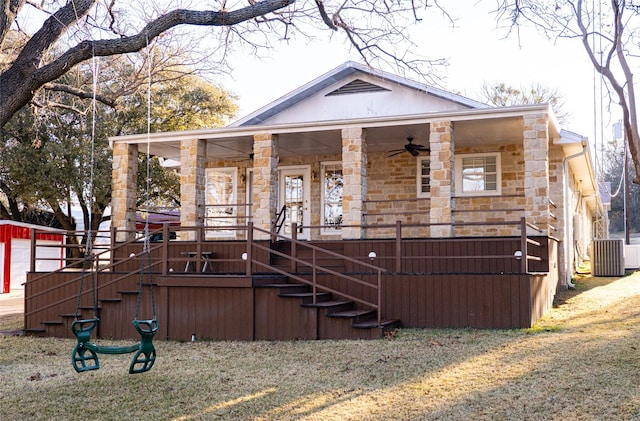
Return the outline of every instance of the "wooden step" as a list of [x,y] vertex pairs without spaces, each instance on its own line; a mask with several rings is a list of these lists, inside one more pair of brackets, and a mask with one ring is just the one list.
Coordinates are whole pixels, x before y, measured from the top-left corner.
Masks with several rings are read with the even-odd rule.
[[258,275],[252,275],[252,286],[256,287],[273,284],[285,284],[288,278],[286,276],[278,274],[262,274]]
[[[81,306],[77,308],[80,310],[92,310],[95,308],[92,306]],[[99,306],[98,307],[99,309]]]
[[120,302],[123,300],[120,298],[106,298],[102,299],[99,299],[99,302],[104,303],[115,303]]
[[399,328],[400,322],[398,319],[388,320],[382,320],[380,326],[377,325],[377,320],[373,319],[375,320],[370,320],[358,323],[354,323],[352,326],[355,328],[364,329],[368,329],[380,327],[384,329],[390,329]]
[[49,320],[47,321],[42,321],[40,322],[41,324],[46,326],[49,325],[62,325],[65,323],[61,320]]
[[310,287],[305,284],[281,283],[283,284],[270,284],[260,285],[261,288],[275,288],[279,289],[280,293],[279,295],[284,294],[305,293],[310,291]]
[[353,324],[361,323],[376,319],[377,312],[375,310],[355,309],[350,310],[331,313],[327,314],[328,317],[338,318],[351,319]]
[[122,291],[117,291],[118,294],[125,295],[136,295],[140,292],[136,290],[124,290]]
[[354,303],[352,301],[336,300],[332,300],[328,301],[318,302],[314,304],[313,303],[301,304],[306,307],[312,307],[322,309],[326,309],[327,313],[332,312],[348,311],[353,308]]
[[24,330],[24,335],[26,336],[45,337],[46,335],[46,329],[44,328],[30,328]]
[[[313,292],[297,292],[295,293],[279,293],[277,296],[285,298],[297,298],[302,299],[302,305],[313,304],[313,299],[314,295]],[[322,302],[329,301],[333,296],[329,293],[316,293],[316,304]]]

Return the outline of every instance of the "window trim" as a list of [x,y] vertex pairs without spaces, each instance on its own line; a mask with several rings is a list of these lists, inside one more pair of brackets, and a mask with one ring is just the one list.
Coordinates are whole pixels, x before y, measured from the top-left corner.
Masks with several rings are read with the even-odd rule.
[[[502,181],[501,152],[489,152],[487,153],[478,153],[460,154],[455,156],[455,188],[456,196],[464,197],[481,196],[500,196],[502,193]],[[463,184],[462,179],[463,159],[473,157],[486,157],[488,156],[492,156],[496,157],[496,190],[485,190],[463,191],[462,188]]]
[[430,159],[431,159],[430,155],[424,155],[416,157],[416,190],[418,198],[431,198],[430,192],[422,192],[422,180],[423,182],[422,173],[422,162],[425,160],[429,160],[429,173],[428,177],[429,181],[429,187],[431,180],[431,166]]
[[[236,205],[238,194],[238,167],[214,167],[205,169],[205,227],[208,218],[206,209],[208,204],[207,201],[209,174],[213,172],[221,172],[231,174],[232,190],[232,204],[231,208],[233,213],[237,216],[238,212]],[[222,231],[213,229],[207,229],[205,237],[206,239],[219,238],[235,238],[237,235],[237,231],[233,230],[228,230]],[[208,226],[209,228],[213,228],[216,226]]]

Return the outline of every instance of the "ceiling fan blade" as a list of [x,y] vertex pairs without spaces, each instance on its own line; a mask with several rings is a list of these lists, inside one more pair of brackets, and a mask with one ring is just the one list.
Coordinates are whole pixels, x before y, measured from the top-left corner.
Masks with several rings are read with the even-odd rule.
[[419,155],[419,151],[414,149],[415,150],[411,150],[408,152],[410,152],[413,157],[414,155],[414,157]]
[[401,151],[389,151],[392,152],[388,157],[393,157],[402,153],[406,151],[403,150],[399,150]]

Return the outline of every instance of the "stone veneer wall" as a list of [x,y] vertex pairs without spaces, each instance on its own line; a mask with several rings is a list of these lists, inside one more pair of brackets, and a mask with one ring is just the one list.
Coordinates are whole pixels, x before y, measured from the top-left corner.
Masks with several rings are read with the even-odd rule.
[[[277,206],[277,179],[278,161],[277,136],[266,134],[264,135],[254,135],[254,182],[253,186],[254,190],[252,209],[254,225],[259,228],[266,230],[271,230],[271,222],[274,217]],[[261,233],[256,235],[256,239],[265,239],[269,236]]]
[[[366,211],[363,219],[368,224],[394,225],[399,219],[403,224],[430,223],[430,198],[417,198],[417,163],[415,158],[408,154],[401,154],[389,159],[385,152],[373,152],[368,154],[367,167],[367,184]],[[455,207],[453,212],[456,222],[472,222],[518,220],[522,216],[525,205],[524,188],[524,153],[522,145],[496,145],[481,147],[470,147],[456,148],[455,154],[478,153],[500,151],[502,170],[502,196],[494,196],[454,197]],[[322,190],[321,163],[342,160],[340,155],[328,155],[326,156],[306,156],[282,158],[278,167],[299,166],[308,165],[317,176],[316,180],[311,181],[311,225],[321,225],[321,196]],[[455,237],[489,235],[512,236],[521,234],[519,228],[514,226],[499,226],[493,227],[472,226],[468,227],[456,227]],[[238,174],[244,174],[252,163],[249,159],[242,161],[212,161],[207,163],[207,168],[226,167],[238,167]],[[395,235],[395,228],[366,230],[365,238],[388,238]],[[403,235],[407,237],[425,237],[429,235],[429,228],[403,228]],[[317,228],[311,231],[311,239],[335,239],[337,234],[323,234]],[[244,203],[246,196],[246,183],[238,183],[238,203]],[[554,199],[555,203],[560,203],[560,199]],[[242,215],[242,206],[238,211]]]
[[524,161],[524,179],[526,210],[527,220],[542,229],[542,235],[549,234],[549,226],[551,222],[549,194],[550,187],[549,178],[549,151],[548,118],[546,113],[525,115],[523,119],[524,125],[523,129]]
[[[500,152],[502,184],[502,192],[500,196],[455,196],[455,205],[454,216],[456,223],[517,221],[523,216],[526,203],[524,195],[524,148],[521,144],[500,145],[496,144],[479,147],[464,147],[455,149],[455,154],[462,154]],[[495,226],[456,226],[455,235],[459,237],[472,236],[509,236],[520,235],[519,227],[512,225],[497,225]]]
[[[454,174],[454,142],[453,125],[451,121],[432,122],[430,125],[429,140],[431,152],[430,159],[430,193],[431,197],[430,224],[450,224],[454,222],[452,210],[456,208],[453,199],[455,185]],[[453,227],[449,225],[433,225],[430,230],[430,237],[450,237],[453,233]]]
[[366,210],[363,202],[366,198],[367,192],[367,155],[366,130],[358,128],[342,129],[342,161],[349,164],[343,165],[342,169],[344,182],[343,189],[343,222],[346,227],[342,227],[342,237],[348,239],[357,239],[363,237],[363,233],[360,227],[348,227],[362,224],[362,219],[363,215]]
[[[408,154],[402,154],[389,158],[385,152],[367,153],[366,172],[366,197],[362,212],[363,223],[393,225],[399,220],[404,224],[431,222],[431,205],[434,201],[429,198],[417,198],[417,160]],[[456,223],[469,222],[484,222],[519,221],[533,201],[525,196],[525,149],[522,143],[506,145],[498,144],[455,148],[455,154],[483,153],[499,151],[501,155],[502,194],[498,196],[488,196],[458,197],[453,190],[451,200],[452,218]],[[312,172],[316,174],[316,179],[311,181],[311,225],[321,225],[322,162],[342,161],[342,155],[323,156],[305,156],[284,158],[276,165],[280,168],[291,166],[309,166]],[[562,177],[562,158],[560,149],[551,149],[548,168],[545,160],[544,168],[541,174],[549,173],[553,190],[549,188],[549,195],[554,203],[562,204],[562,192],[557,180]],[[518,226],[499,225],[494,227],[479,226],[455,227],[455,237],[477,236],[513,236],[521,234]],[[246,168],[259,163],[245,160],[232,162],[216,161],[208,162],[206,167],[237,167],[239,175],[246,173]],[[395,228],[368,230],[363,234],[367,238],[387,238],[395,235]],[[403,237],[429,237],[429,228],[403,228]],[[326,234],[317,229],[311,229],[311,239],[335,239],[337,234]],[[244,203],[246,196],[246,183],[239,183],[238,198],[239,203]],[[261,174],[254,173],[254,185],[259,186]],[[562,209],[554,209],[552,214],[562,217]],[[542,142],[536,130],[533,142]],[[558,229],[562,229],[560,221],[553,221]],[[348,186],[348,171],[345,171],[345,185]],[[270,193],[270,201],[275,200],[275,193]],[[238,208],[240,215],[243,208]],[[357,189],[363,189],[360,184]],[[257,205],[262,209],[268,208]]]
[[[204,222],[205,182],[205,174],[204,169],[206,141],[197,139],[181,141],[181,148],[180,152],[181,166],[180,180],[181,188],[180,192],[181,208],[180,220],[182,226],[202,226]],[[178,234],[185,240],[195,240],[195,231],[183,231]]]
[[134,238],[135,234],[136,210],[138,155],[138,146],[134,144],[128,144],[115,142],[113,146],[112,177],[112,224],[118,231],[115,241],[126,241]]
[[[367,172],[367,178],[368,186],[364,221],[368,224],[394,225],[398,220],[405,224],[429,223],[430,198],[417,198],[417,159],[406,152],[389,158],[385,152],[375,152],[368,155]],[[383,228],[365,231],[366,238],[387,238],[395,236],[395,228]],[[429,231],[427,227],[421,228],[409,228],[403,229],[403,235],[410,237],[423,237],[428,235]]]

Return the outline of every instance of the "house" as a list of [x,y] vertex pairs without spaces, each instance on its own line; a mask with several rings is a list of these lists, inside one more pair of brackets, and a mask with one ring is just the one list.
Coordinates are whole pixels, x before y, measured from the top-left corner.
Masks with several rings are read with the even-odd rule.
[[[395,325],[410,327],[529,327],[550,308],[556,289],[569,286],[578,261],[586,256],[591,238],[606,235],[606,214],[599,198],[587,138],[562,129],[547,103],[497,108],[349,61],[225,128],[124,136],[111,139],[114,153],[112,224],[115,261],[122,270],[136,271],[127,257],[136,255],[136,184],[138,153],[146,151],[178,164],[181,183],[180,225],[173,241],[164,240],[153,252],[157,262],[153,284],[164,305],[160,336],[183,340],[195,335],[218,339],[269,339],[366,337],[370,334],[350,333],[352,327],[377,329]],[[27,328],[37,329],[39,309],[34,307],[27,318]],[[348,301],[352,309],[332,308]],[[335,319],[348,319],[349,329]]]

